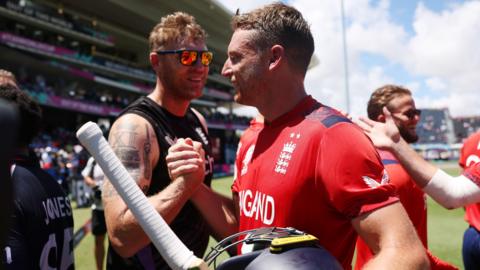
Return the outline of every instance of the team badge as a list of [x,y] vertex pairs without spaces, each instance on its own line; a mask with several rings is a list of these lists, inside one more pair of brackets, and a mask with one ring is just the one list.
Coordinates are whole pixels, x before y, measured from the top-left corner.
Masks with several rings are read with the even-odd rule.
[[301,137],[299,133],[291,133],[290,136],[291,140],[288,142],[284,144],[282,151],[281,151],[276,163],[274,172],[279,173],[285,175],[294,151],[297,145],[293,140],[297,140]]

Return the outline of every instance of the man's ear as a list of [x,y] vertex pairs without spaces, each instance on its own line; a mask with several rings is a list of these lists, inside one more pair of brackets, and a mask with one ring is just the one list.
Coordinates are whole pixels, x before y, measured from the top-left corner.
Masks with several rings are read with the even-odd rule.
[[384,114],[382,113],[378,115],[376,121],[381,122],[385,122],[386,118]]
[[151,52],[149,56],[150,63],[153,69],[156,69],[154,68],[158,67],[158,63],[159,61],[158,56],[155,52]]
[[275,45],[271,47],[270,61],[269,66],[270,71],[271,70],[273,70],[279,67],[282,62],[286,60],[285,57],[285,51],[282,45]]

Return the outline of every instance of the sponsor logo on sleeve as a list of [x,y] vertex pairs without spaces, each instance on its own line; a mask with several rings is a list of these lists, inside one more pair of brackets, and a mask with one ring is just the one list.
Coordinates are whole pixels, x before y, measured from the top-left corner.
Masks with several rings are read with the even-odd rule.
[[251,145],[247,151],[244,158],[242,162],[241,174],[242,176],[246,174],[248,170],[248,166],[250,162],[254,152],[255,146],[256,145]]
[[380,183],[374,179],[370,177],[366,176],[362,176],[362,178],[366,185],[370,187],[371,188],[376,188],[382,185],[389,183],[389,177],[387,171],[384,169],[381,181]]

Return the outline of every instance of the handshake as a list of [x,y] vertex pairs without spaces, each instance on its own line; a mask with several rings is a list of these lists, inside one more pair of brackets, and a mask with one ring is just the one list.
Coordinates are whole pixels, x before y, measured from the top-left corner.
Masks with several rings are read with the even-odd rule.
[[194,141],[189,138],[184,139],[178,139],[168,150],[168,154],[166,157],[166,161],[169,174],[172,181],[176,181],[181,179],[186,182],[188,182],[188,186],[195,189],[197,187],[203,182],[205,175],[205,153],[201,143]]

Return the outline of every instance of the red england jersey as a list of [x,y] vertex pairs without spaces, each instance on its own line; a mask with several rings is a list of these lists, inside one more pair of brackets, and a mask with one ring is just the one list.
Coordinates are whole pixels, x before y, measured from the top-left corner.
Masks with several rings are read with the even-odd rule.
[[[459,165],[465,170],[463,174],[467,177],[473,181],[478,185],[480,184],[480,168],[478,164],[474,166],[475,164],[480,162],[480,132],[477,132],[469,137],[465,140],[462,148],[459,161]],[[465,220],[472,226],[479,230],[480,230],[480,202],[475,204],[471,204],[466,206]]]
[[261,124],[256,122],[242,136],[237,154],[235,179],[232,188],[233,192],[238,193],[240,214],[239,231],[263,227],[293,227],[316,236],[320,242],[342,265],[346,269],[351,269],[351,262],[354,251],[357,235],[351,224],[351,220],[365,213],[398,201],[394,195],[395,189],[393,185],[388,184],[388,178],[378,154],[372,144],[359,128],[337,111],[321,104],[309,96],[300,102],[294,109],[270,123]]

